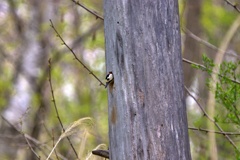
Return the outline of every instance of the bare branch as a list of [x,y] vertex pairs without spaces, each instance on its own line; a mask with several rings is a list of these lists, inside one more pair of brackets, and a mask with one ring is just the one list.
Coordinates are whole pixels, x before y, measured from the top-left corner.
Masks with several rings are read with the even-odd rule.
[[202,106],[197,100],[191,93],[185,85],[185,89],[190,97],[194,98],[193,99],[197,104],[205,116],[213,123],[214,123],[214,125],[218,128],[221,133],[222,131],[222,135],[225,136],[225,137],[235,149],[239,152],[240,152],[240,151],[236,145],[232,140],[227,134],[223,134],[225,133],[218,123],[209,116]]
[[233,4],[235,3],[228,1],[230,0],[224,0],[227,4],[233,7],[236,11],[240,13],[240,8],[238,8],[238,4],[237,3]]
[[214,133],[224,135],[240,135],[240,132],[228,132],[214,131],[201,128],[189,127],[187,128],[190,130],[200,131],[204,132],[209,133],[207,132]]
[[25,135],[22,131],[18,130],[17,127],[12,124],[6,119],[4,118],[6,117],[1,116],[4,121],[5,121],[13,128],[23,136],[28,146],[37,158],[38,159],[40,159],[40,156],[36,153],[27,139]]
[[79,2],[74,0],[71,1],[74,2],[76,4],[80,6],[93,15],[97,17],[95,18],[100,18],[98,19],[104,20],[104,18],[97,13],[97,12],[90,9],[85,6]]
[[[51,59],[49,59],[49,81],[51,91],[52,99],[54,105],[55,111],[57,115],[57,118],[60,124],[63,131],[64,133],[65,131],[65,130],[63,126],[62,122],[59,115],[57,107],[55,98],[54,94],[53,89],[51,78]],[[74,152],[77,158],[79,159],[78,155],[74,147],[73,146],[73,145],[69,137],[67,137],[68,142],[69,140],[70,145]]]
[[[54,131],[52,129],[52,135],[53,147],[55,146],[54,137]],[[55,148],[54,152],[56,156],[57,160],[59,160],[59,158],[56,150]]]
[[[51,149],[48,145],[45,144],[47,143],[42,143],[36,139],[25,133],[24,133],[21,131],[16,127],[12,124],[6,119],[1,115],[1,118],[15,130],[20,134],[18,135],[20,135],[26,139],[24,140],[28,139],[28,142],[31,141],[31,143],[35,145],[35,147],[36,147],[40,150],[41,150],[44,155],[47,156],[47,154],[41,149],[44,147],[48,149],[48,150],[52,150]],[[62,155],[59,153],[58,152],[59,157],[64,160],[67,160],[67,158]],[[14,137],[9,135],[3,136],[5,135],[0,135],[1,137],[12,138],[16,138]]]
[[26,137],[24,136],[25,139],[29,147],[33,153],[37,158],[38,159],[40,160],[41,158],[34,150]]
[[105,85],[92,71],[78,58],[75,53],[66,43],[56,29],[53,24],[50,18],[50,21],[51,25],[50,25],[53,29],[57,35],[58,38],[59,36],[59,38],[62,42],[69,50],[73,55],[78,62],[89,72],[89,74],[93,75],[94,78],[98,81],[99,81],[100,85],[103,85],[105,88]]
[[195,40],[212,49],[216,51],[220,51],[223,52],[228,55],[234,57],[238,59],[240,59],[240,56],[236,55],[231,52],[228,51],[224,52],[226,51],[221,51],[219,48],[212,44],[199,37],[186,28],[182,28],[182,31],[189,36]]

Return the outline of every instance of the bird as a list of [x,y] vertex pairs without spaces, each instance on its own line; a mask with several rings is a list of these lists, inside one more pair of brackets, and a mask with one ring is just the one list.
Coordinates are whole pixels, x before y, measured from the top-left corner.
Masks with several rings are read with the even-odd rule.
[[106,76],[106,82],[107,80],[105,87],[106,89],[108,85],[109,84],[113,81],[114,77],[112,72],[110,71]]

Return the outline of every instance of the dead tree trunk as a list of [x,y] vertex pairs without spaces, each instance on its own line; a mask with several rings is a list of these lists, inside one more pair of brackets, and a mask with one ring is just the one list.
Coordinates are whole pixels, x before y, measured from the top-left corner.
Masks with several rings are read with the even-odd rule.
[[166,159],[174,160],[176,159],[187,160],[191,159],[188,135],[187,121],[183,87],[183,79],[179,22],[178,9],[178,0],[105,0],[104,6],[105,14],[105,21],[106,59],[107,71],[112,71],[114,75],[114,82],[108,86],[109,124],[110,152],[110,159],[115,160],[117,159],[122,160],[145,159],[143,160]]

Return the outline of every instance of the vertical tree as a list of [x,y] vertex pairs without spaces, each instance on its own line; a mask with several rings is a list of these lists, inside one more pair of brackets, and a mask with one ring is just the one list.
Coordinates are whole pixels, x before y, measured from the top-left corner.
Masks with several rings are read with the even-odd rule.
[[104,1],[105,21],[106,57],[107,71],[113,71],[115,81],[108,86],[109,113],[110,159],[125,159],[129,160],[134,159],[191,159],[189,145],[186,111],[184,98],[180,35],[178,9],[178,0],[140,0],[136,1],[110,0]]

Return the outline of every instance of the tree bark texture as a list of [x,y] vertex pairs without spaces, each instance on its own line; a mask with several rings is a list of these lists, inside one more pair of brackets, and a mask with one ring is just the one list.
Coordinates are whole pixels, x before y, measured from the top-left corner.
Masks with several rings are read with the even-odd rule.
[[177,160],[175,159],[187,160],[191,159],[188,135],[187,121],[183,87],[183,79],[181,49],[181,45],[178,10],[178,0],[105,0],[104,4],[105,14],[105,25],[106,57],[107,72],[112,71],[114,75],[114,82],[108,85],[109,125],[110,153],[110,159],[115,160],[131,160],[135,159],[154,160],[164,159]]

